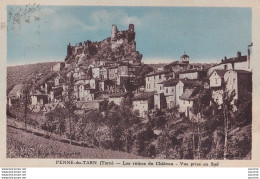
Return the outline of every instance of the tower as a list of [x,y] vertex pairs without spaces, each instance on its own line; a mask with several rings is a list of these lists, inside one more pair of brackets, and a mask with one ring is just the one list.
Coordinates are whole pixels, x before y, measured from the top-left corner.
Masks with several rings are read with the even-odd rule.
[[134,24],[129,24],[129,29],[127,29],[131,32],[134,32]]
[[187,53],[184,52],[184,55],[181,56],[181,62],[189,64],[189,56],[185,54]]
[[118,32],[117,26],[114,24],[112,26],[111,41],[115,40],[116,36]]
[[134,24],[129,24],[128,32],[127,33],[127,37],[128,43],[133,42],[135,39],[135,33],[134,28]]

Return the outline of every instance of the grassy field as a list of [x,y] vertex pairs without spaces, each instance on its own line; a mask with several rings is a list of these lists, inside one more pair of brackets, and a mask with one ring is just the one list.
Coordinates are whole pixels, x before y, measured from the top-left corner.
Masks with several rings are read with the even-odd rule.
[[7,158],[56,158],[79,158],[84,159],[82,158],[95,159],[93,158],[100,159],[138,159],[142,158],[142,157],[122,152],[113,151],[90,148],[75,146],[57,141],[52,140],[37,136],[12,127],[8,126],[7,129]]

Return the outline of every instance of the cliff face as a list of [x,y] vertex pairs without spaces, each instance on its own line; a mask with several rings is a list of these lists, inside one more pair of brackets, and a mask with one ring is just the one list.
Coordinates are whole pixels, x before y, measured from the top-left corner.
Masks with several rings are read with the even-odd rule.
[[78,43],[74,46],[68,45],[67,48],[67,55],[64,61],[68,64],[75,63],[86,65],[92,63],[93,61],[98,62],[109,62],[132,61],[129,63],[141,63],[142,55],[136,49],[134,25],[130,24],[128,30],[118,31],[117,26],[112,24],[112,29],[111,36],[104,40],[99,42],[95,42],[87,41]]

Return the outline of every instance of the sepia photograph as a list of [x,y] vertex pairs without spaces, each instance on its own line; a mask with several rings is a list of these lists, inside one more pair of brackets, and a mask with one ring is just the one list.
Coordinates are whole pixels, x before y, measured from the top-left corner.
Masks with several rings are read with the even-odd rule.
[[141,159],[157,159],[166,165],[163,160],[252,160],[252,93],[253,83],[252,79],[254,50],[254,39],[252,39],[252,7],[208,7],[112,6],[54,6],[33,3],[25,5],[7,5],[6,39],[7,37],[6,96],[6,159]]

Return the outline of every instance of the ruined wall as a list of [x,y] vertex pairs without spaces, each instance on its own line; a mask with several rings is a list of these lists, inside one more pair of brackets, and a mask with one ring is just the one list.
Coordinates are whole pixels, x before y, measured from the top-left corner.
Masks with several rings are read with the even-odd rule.
[[86,41],[77,43],[75,46],[67,45],[67,54],[65,60],[66,64],[71,64],[80,63],[86,66],[93,62],[98,61],[102,64],[106,64],[108,62],[114,62],[125,61],[129,63],[141,63],[142,55],[136,50],[135,33],[134,28],[134,24],[129,24],[128,30],[118,31],[117,27],[114,23],[112,26],[111,36],[99,42],[92,42],[88,40]]

